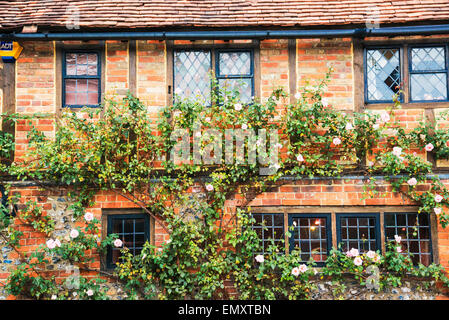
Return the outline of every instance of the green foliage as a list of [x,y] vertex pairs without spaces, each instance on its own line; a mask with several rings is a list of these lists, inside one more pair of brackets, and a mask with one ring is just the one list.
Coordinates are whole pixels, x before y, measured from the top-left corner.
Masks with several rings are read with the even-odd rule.
[[[394,117],[395,109],[399,107],[398,99],[389,113],[381,116],[369,112],[346,114],[328,106],[324,97],[329,75],[316,86],[307,86],[295,96],[296,103],[286,104],[288,96],[282,89],[275,89],[267,100],[241,104],[238,91],[218,87],[216,80],[212,81],[212,103],[209,107],[197,100],[184,100],[176,96],[175,103],[162,109],[158,123],[152,123],[145,105],[129,94],[121,101],[107,100],[100,109],[66,113],[58,121],[55,137],[48,137],[33,127],[28,133],[29,147],[24,160],[0,167],[2,172],[24,180],[45,181],[44,189],[55,185],[66,189],[78,235],[55,245],[52,239],[27,257],[11,274],[6,288],[11,294],[35,298],[65,299],[75,297],[85,299],[106,299],[106,294],[99,282],[81,277],[79,290],[71,291],[58,286],[39,268],[55,258],[83,267],[92,260],[91,252],[102,252],[113,243],[116,234],[100,239],[98,220],[83,221],[85,210],[94,204],[94,195],[100,191],[112,192],[133,202],[170,234],[170,240],[159,249],[147,242],[140,255],[132,255],[125,247],[115,275],[124,283],[129,298],[166,299],[212,299],[229,298],[224,287],[231,280],[242,299],[309,299],[315,288],[312,280],[317,277],[313,261],[302,262],[297,247],[287,253],[273,242],[261,257],[262,247],[256,233],[251,227],[254,221],[247,205],[255,195],[265,191],[287,175],[302,177],[337,177],[346,170],[362,171],[369,181],[367,194],[378,194],[375,175],[380,175],[391,184],[393,191],[402,193],[420,205],[420,215],[448,206],[449,192],[433,173],[431,164],[407,151],[413,148],[422,148],[431,142],[434,146],[434,155],[439,159],[448,158],[446,142],[449,133],[427,122],[407,133],[398,121],[390,122],[384,118]],[[171,136],[178,130],[186,130],[192,138],[188,142],[188,149],[193,150],[198,137],[201,155],[205,155],[212,140],[202,135],[195,137],[196,132],[212,128],[218,136],[225,137],[227,130],[275,130],[285,142],[279,146],[288,152],[276,162],[197,164],[192,154],[183,164],[175,163],[167,157],[175,152],[176,139]],[[343,273],[351,274],[364,286],[371,275],[370,266],[381,268],[380,287],[399,286],[402,278],[411,274],[419,277],[432,278],[448,283],[440,266],[413,266],[407,256],[394,251],[392,243],[384,257],[375,252],[376,262],[366,254],[360,256],[362,263],[336,249],[332,250],[321,273],[336,281],[335,294],[340,297],[345,285],[339,281]],[[41,206],[35,201],[22,201],[17,197],[10,202],[21,203],[16,218],[11,217],[5,207],[0,212],[1,235],[11,247],[17,248],[22,235],[14,226],[14,219],[19,219],[50,238],[56,222],[44,214]],[[0,138],[0,157],[7,158],[12,147],[11,137],[5,135]],[[228,212],[224,202],[237,193],[243,199],[233,212]],[[266,157],[270,159],[280,148],[271,141]],[[278,170],[268,175],[260,175],[261,169],[276,166]],[[263,142],[248,139],[243,142],[246,149]],[[32,118],[16,115],[9,119],[27,121],[32,126]],[[449,222],[449,217],[443,213],[438,216],[443,227]],[[428,191],[419,191],[419,186],[430,183]],[[188,192],[192,187],[199,188],[202,193]],[[373,162],[365,165],[367,155]],[[440,202],[436,194],[443,196]],[[224,141],[217,142],[225,147]]]

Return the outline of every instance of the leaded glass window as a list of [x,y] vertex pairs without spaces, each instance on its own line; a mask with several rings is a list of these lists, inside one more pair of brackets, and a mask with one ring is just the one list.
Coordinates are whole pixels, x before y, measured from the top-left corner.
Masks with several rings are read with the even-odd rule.
[[292,238],[290,240],[291,249],[296,248],[300,249],[302,261],[307,261],[311,258],[318,263],[323,263],[327,258],[329,250],[331,246],[331,240],[330,233],[331,229],[330,224],[331,219],[329,214],[321,214],[309,215],[299,214],[291,217],[290,226],[293,226]]
[[[215,75],[219,86],[226,89],[229,93],[238,92],[240,99],[243,103],[251,103],[254,91],[253,54],[251,50],[230,50],[174,50],[174,91],[175,95],[182,99],[192,99],[199,100],[209,105],[212,103],[211,98],[211,76]],[[215,61],[215,66],[212,65],[212,61]]]
[[412,253],[411,259],[415,264],[420,263],[428,265],[432,262],[431,235],[429,215],[424,213],[385,213],[384,217],[385,231],[385,237],[387,241],[394,241],[394,236],[397,235],[401,236],[401,244],[403,254]]
[[99,105],[101,96],[101,83],[100,60],[99,52],[64,52],[63,70],[63,105],[66,107],[95,107]]
[[211,52],[209,51],[174,51],[174,84],[175,92],[181,99],[189,98],[199,100],[204,103],[210,105],[211,101]]
[[447,77],[446,56],[445,47],[441,46],[442,47],[427,47],[411,48],[409,57],[410,61],[410,81],[411,101],[424,101],[447,100]]
[[120,263],[121,251],[124,247],[128,248],[130,253],[134,255],[140,254],[144,244],[149,238],[149,220],[147,215],[143,214],[117,214],[117,215],[108,215],[108,234],[117,234],[119,239],[123,242],[123,247],[117,248],[113,246],[109,248],[107,260],[108,268],[114,268],[119,261]]
[[284,215],[280,213],[253,213],[253,218],[255,219],[255,223],[253,224],[253,228],[256,232],[259,238],[262,242],[263,248],[263,252],[259,252],[255,254],[262,254],[266,252],[268,248],[272,243],[272,239],[274,242],[274,244],[278,244],[280,249],[284,248],[281,243],[284,238]]
[[392,101],[394,94],[398,93],[401,81],[400,66],[400,50],[397,48],[388,48],[386,49],[370,49],[366,50],[366,97],[368,102],[383,102]]
[[354,248],[359,250],[359,252],[364,253],[370,250],[374,251],[380,249],[378,234],[379,229],[377,215],[369,214],[362,214],[358,215],[354,214],[350,215],[341,214],[337,214],[337,227],[338,235],[337,233],[338,242],[341,246],[342,250],[346,251]]
[[245,103],[251,102],[253,93],[253,83],[252,56],[252,52],[248,51],[218,51],[218,65],[217,76],[220,88],[226,87],[225,88],[230,91],[235,91],[239,93],[240,100]]

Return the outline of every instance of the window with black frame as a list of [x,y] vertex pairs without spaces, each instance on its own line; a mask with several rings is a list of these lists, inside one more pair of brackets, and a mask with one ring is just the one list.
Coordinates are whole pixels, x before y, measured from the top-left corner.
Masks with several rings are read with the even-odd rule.
[[141,251],[145,242],[149,240],[149,219],[147,214],[110,214],[107,218],[107,230],[108,234],[117,234],[123,245],[122,247],[111,246],[108,250],[107,257],[107,268],[115,268],[117,262],[120,262],[121,250],[126,246],[133,255],[140,254]]
[[347,251],[353,248],[358,249],[360,253],[365,253],[370,250],[375,251],[381,249],[379,231],[379,219],[378,214],[373,214],[336,214],[337,226],[336,224],[337,234],[337,241],[343,251]]
[[101,96],[101,83],[100,56],[99,52],[91,51],[80,52],[77,51],[73,52],[63,52],[63,71],[62,98],[63,106],[72,108],[91,107],[99,107]]
[[401,81],[400,64],[400,48],[374,48],[372,49],[367,49],[365,57],[365,98],[366,102],[388,102],[392,101],[394,94],[398,93]]
[[320,264],[324,263],[332,246],[331,241],[331,219],[330,214],[298,214],[289,216],[289,227],[294,226],[290,240],[290,250],[297,247],[301,253],[301,261],[308,261],[312,258],[316,262]]
[[240,100],[244,103],[250,103],[254,95],[254,66],[253,51],[246,49],[218,49],[216,50],[174,50],[173,55],[173,83],[174,93],[182,99],[194,99],[208,105],[212,105],[211,96],[212,85],[211,80],[212,73],[216,77],[219,86],[230,92],[235,91],[239,93]]
[[431,231],[430,226],[430,219],[428,214],[422,213],[421,214],[404,212],[394,213],[384,213],[385,237],[386,241],[395,241],[394,235],[397,235],[401,237],[401,248],[403,253],[406,254],[410,253],[414,264],[421,263],[428,266],[432,261]]
[[[401,102],[410,103],[439,102],[447,102],[449,94],[448,79],[449,75],[448,48],[447,44],[406,44],[387,47],[365,47],[364,64],[365,94],[365,103],[391,103],[395,94],[402,90],[402,94],[399,98]],[[404,61],[408,61],[408,65],[403,65]]]
[[274,244],[279,246],[280,250],[284,250],[284,244],[280,242],[284,239],[284,215],[281,213],[253,213],[252,215],[255,220],[255,222],[252,227],[253,227],[262,243],[263,248],[263,252],[257,252],[254,254],[264,254],[272,243],[274,240]]
[[446,57],[446,46],[436,46],[434,47],[414,47],[410,48],[409,55],[410,91],[410,100],[415,102],[426,101],[442,101],[447,100],[448,94],[448,88],[447,83],[448,71]]

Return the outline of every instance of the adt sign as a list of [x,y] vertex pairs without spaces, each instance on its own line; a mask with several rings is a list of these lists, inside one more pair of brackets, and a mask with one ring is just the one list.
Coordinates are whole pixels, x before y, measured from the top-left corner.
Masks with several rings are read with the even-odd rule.
[[5,51],[12,51],[13,49],[13,42],[11,41],[1,41],[0,44],[0,50]]
[[23,49],[17,42],[9,41],[1,41],[0,44],[0,57],[2,57],[3,62],[15,62]]

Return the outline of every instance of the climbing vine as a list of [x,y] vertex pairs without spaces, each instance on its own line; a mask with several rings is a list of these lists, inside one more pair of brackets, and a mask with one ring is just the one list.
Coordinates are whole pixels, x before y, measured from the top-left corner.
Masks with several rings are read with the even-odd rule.
[[[210,105],[176,96],[175,103],[162,109],[158,122],[152,122],[144,104],[130,94],[120,100],[107,98],[101,108],[65,113],[57,122],[55,137],[48,137],[33,126],[33,116],[5,115],[7,120],[25,122],[31,126],[28,136],[28,148],[24,157],[14,162],[9,159],[14,146],[11,135],[3,134],[0,138],[0,154],[5,182],[12,179],[32,181],[50,194],[65,191],[70,204],[68,209],[72,214],[71,228],[65,237],[56,235],[54,219],[46,214],[42,204],[21,196],[13,187],[5,183],[9,204],[0,211],[0,235],[3,243],[16,251],[21,262],[11,273],[4,287],[12,295],[40,299],[107,299],[104,281],[114,279],[123,283],[128,298],[166,299],[191,298],[201,299],[228,298],[225,282],[230,280],[242,299],[309,299],[316,288],[313,279],[328,276],[339,282],[342,273],[352,274],[364,286],[374,265],[380,272],[377,289],[400,285],[402,278],[408,275],[448,282],[442,267],[434,264],[413,266],[408,254],[397,252],[397,243],[389,243],[384,257],[378,252],[359,253],[352,250],[344,254],[339,248],[331,251],[324,267],[318,269],[313,261],[301,261],[299,248],[294,248],[285,254],[282,240],[264,250],[252,226],[250,202],[259,194],[286,183],[284,177],[339,177],[346,172],[358,172],[365,176],[368,197],[377,195],[377,181],[387,181],[394,192],[401,193],[419,205],[419,214],[437,214],[441,225],[446,228],[449,218],[445,209],[449,203],[449,191],[433,172],[432,164],[410,150],[425,150],[438,159],[449,158],[448,132],[427,119],[423,119],[418,128],[406,131],[395,117],[400,104],[396,96],[391,109],[379,115],[369,112],[346,114],[331,107],[323,97],[330,78],[330,73],[316,86],[308,85],[295,95],[296,103],[288,103],[289,96],[280,88],[275,90],[266,101],[241,102],[237,91],[219,87],[214,80]],[[170,239],[159,248],[147,242],[140,254],[134,255],[123,247],[121,260],[113,274],[100,270],[100,277],[92,277],[89,265],[98,254],[103,255],[109,246],[124,247],[122,241],[114,234],[101,237],[99,222],[88,209],[95,204],[95,194],[101,191],[110,192],[133,203],[154,219],[155,223],[169,234]],[[260,161],[238,163],[239,154],[232,148],[228,161],[205,163],[197,160],[212,159],[227,148],[224,138],[232,130],[249,136],[240,141],[247,150],[257,149]],[[64,286],[47,268],[56,258],[80,269],[77,286]],[[45,241],[32,252],[22,252],[20,239],[24,236],[22,225],[42,234]],[[182,151],[177,148],[182,137],[178,133],[187,133],[186,151],[197,150],[197,154],[189,152],[180,164],[172,159]],[[276,132],[279,140],[264,139],[247,133]],[[225,205],[229,199],[238,199],[236,207]]]

